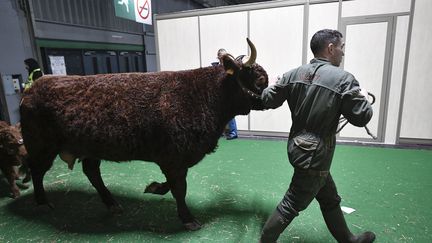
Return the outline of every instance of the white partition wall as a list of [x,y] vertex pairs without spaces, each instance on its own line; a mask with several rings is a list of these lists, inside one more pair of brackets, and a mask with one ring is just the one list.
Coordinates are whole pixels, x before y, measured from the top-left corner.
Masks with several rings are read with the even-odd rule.
[[221,48],[226,49],[228,53],[235,55],[248,54],[248,48],[246,40],[248,36],[248,19],[247,12],[241,12],[239,13],[231,13],[210,15],[200,16],[200,32],[201,54],[202,66],[208,66],[213,62],[217,62],[217,50]]
[[[292,0],[290,1],[273,1],[247,5],[214,8],[156,16],[156,31],[159,66],[160,70],[177,70],[207,66],[216,61],[216,53],[219,48],[224,48],[234,56],[249,53],[245,38],[249,37],[256,45],[258,53],[257,62],[265,68],[272,84],[282,74],[307,62],[313,57],[309,47],[310,39],[315,32],[321,29],[337,29],[343,33],[346,42],[345,57],[341,67],[354,74],[362,86],[377,96],[374,106],[374,115],[368,127],[379,139],[374,141],[363,129],[347,125],[338,136],[338,140],[392,144],[418,142],[432,144],[432,112],[430,112],[432,84],[428,79],[432,74],[431,64],[432,48],[430,44],[432,37],[432,28],[428,27],[432,19],[432,1],[426,0]],[[286,103],[276,110],[253,111],[247,116],[237,116],[236,120],[241,134],[277,136],[286,136],[291,124],[289,108]]]
[[404,68],[405,64],[405,57],[407,42],[409,22],[409,16],[399,16],[396,20],[396,30],[394,33],[394,41],[395,39],[393,51],[392,71],[390,80],[389,85],[389,96],[388,103],[387,116],[385,130],[385,143],[390,144],[397,144],[397,139],[398,123],[397,123],[399,115],[401,100],[403,77]]
[[397,13],[410,12],[411,0],[354,0],[352,1],[343,1],[342,12],[342,17],[350,17],[363,16],[367,15],[368,16],[377,15],[392,14]]
[[[302,64],[303,19],[304,6],[291,6],[289,7],[268,9],[252,11],[250,13],[250,37],[255,42],[258,49],[258,54],[257,63],[260,63],[266,70],[271,80],[275,80],[277,76],[282,76],[282,74]],[[250,115],[250,129],[254,131],[289,132],[291,124],[291,119],[288,106],[285,102],[280,108],[274,110],[262,111],[252,111]]]
[[309,47],[309,43],[313,35],[318,31],[322,29],[338,29],[338,21],[339,3],[324,3],[322,4],[314,4],[309,6],[309,20],[308,33],[307,44],[308,42],[307,49],[307,63],[314,57]]
[[[360,83],[360,87],[365,89],[377,96],[374,106],[374,115],[368,125],[369,129],[376,135],[378,132],[380,114],[381,98],[383,94],[382,87],[386,81],[384,76],[386,70],[385,63],[386,59],[387,35],[389,26],[387,22],[376,22],[374,23],[368,23],[350,24],[346,26],[345,38],[346,42],[344,63],[344,68],[353,74]],[[340,133],[340,137],[363,138],[370,138],[363,128],[356,127],[349,124]],[[368,36],[373,36],[373,38],[368,38]]]
[[402,113],[401,120],[400,138],[405,139],[413,139],[424,140],[432,138],[432,83],[431,79],[432,75],[431,61],[432,53],[432,47],[431,43],[432,37],[432,29],[429,24],[432,23],[432,1],[428,0],[416,0],[412,26],[411,42],[409,48],[409,61],[404,92]]
[[179,70],[196,68],[200,66],[199,45],[199,36],[198,17],[187,17],[189,18],[170,19],[157,21],[157,33],[158,61],[159,70],[163,71],[170,70],[174,71]]
[[[226,49],[228,53],[236,56],[241,54],[246,55],[248,54],[248,47],[246,39],[248,35],[248,19],[247,12],[241,12],[237,13],[233,13],[219,14],[200,16],[200,32],[201,54],[202,66],[207,66],[214,62],[218,61],[216,56],[219,49],[222,48]],[[237,129],[241,130],[248,130],[248,116],[236,116]]]

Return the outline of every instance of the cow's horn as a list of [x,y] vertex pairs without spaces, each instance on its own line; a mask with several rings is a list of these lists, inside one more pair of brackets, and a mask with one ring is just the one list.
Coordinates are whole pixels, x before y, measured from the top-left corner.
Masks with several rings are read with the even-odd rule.
[[248,61],[244,64],[246,67],[250,67],[251,65],[255,63],[256,58],[257,54],[256,49],[254,45],[249,39],[248,37],[247,40],[249,46],[251,50],[251,53],[249,58]]

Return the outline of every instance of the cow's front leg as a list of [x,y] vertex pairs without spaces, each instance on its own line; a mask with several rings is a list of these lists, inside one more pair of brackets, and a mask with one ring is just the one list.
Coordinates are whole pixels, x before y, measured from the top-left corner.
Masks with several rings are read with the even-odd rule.
[[20,191],[16,184],[16,180],[18,176],[13,166],[5,166],[5,168],[1,168],[1,170],[7,179],[8,183],[9,181],[10,189],[12,194],[12,198],[16,198],[20,196]]
[[110,192],[106,187],[102,179],[100,171],[100,165],[101,161],[98,159],[91,159],[87,158],[82,160],[82,167],[85,174],[88,178],[91,183],[95,188],[99,194],[101,198],[104,203],[113,214],[122,214],[123,210],[119,203],[115,200]]
[[186,178],[187,172],[187,168],[162,168],[162,171],[166,177],[169,186],[172,194],[176,200],[177,206],[178,215],[182,222],[184,226],[187,230],[197,230],[201,228],[201,224],[197,221],[191,213],[185,201],[187,186]]
[[20,191],[16,183],[16,182],[15,178],[8,178],[9,184],[10,182],[10,187],[12,194],[12,198],[16,198],[20,196]]
[[[20,179],[21,177],[20,167],[16,166],[13,166],[14,174],[15,172],[15,177],[16,181]],[[28,189],[29,187],[29,185],[25,184],[23,184],[23,182],[19,184],[15,184],[21,189]]]

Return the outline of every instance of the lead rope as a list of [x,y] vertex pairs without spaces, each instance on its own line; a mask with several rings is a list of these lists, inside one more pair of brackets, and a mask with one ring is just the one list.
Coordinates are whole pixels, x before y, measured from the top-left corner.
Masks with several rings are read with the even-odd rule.
[[[336,134],[340,132],[348,123],[348,121],[345,117],[341,116],[339,120],[339,124],[341,124],[339,128],[337,129]],[[368,135],[369,135],[375,140],[377,139],[377,135],[376,137],[369,129],[366,125],[364,127]],[[368,94],[372,99],[371,105],[375,103],[375,97],[372,93],[368,92]]]
[[237,82],[242,89],[243,93],[244,92],[251,97],[255,99],[260,100],[261,98],[261,96],[255,93],[244,86],[238,78],[236,78]]

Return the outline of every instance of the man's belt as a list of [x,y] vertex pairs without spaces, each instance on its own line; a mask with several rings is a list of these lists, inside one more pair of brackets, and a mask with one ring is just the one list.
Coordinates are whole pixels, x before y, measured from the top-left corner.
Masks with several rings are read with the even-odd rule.
[[317,176],[324,177],[329,175],[329,171],[321,171],[309,169],[301,169],[297,168],[294,170],[297,170],[301,172],[302,173],[306,173],[313,176]]

